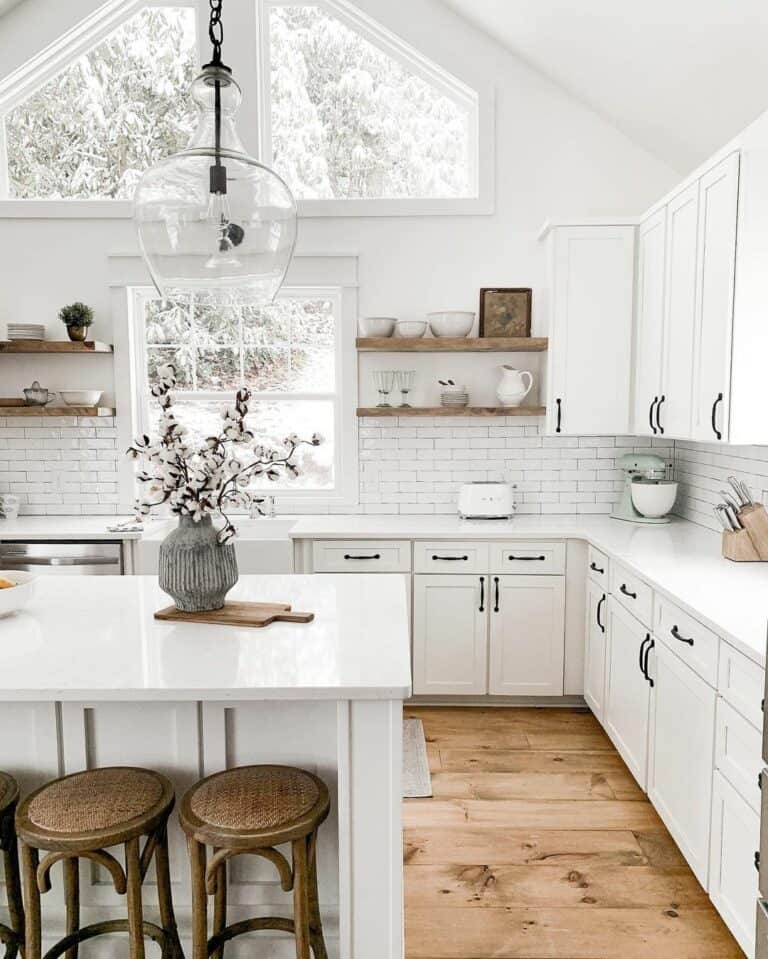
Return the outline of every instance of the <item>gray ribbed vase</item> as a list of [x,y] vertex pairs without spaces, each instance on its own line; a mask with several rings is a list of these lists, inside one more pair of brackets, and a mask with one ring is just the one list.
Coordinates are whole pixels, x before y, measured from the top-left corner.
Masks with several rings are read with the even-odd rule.
[[220,545],[210,515],[196,522],[190,516],[180,516],[178,525],[161,543],[159,553],[159,586],[171,596],[178,609],[187,612],[196,612],[223,608],[226,595],[239,579],[235,550],[232,544]]

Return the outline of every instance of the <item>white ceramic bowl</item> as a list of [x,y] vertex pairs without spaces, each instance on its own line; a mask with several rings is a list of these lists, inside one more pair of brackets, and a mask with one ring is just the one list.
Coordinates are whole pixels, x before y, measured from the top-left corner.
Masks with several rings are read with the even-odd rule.
[[428,322],[420,320],[399,320],[396,325],[398,337],[417,338],[423,337],[426,332]]
[[[0,589],[0,617],[10,614],[23,608],[29,601],[33,593],[37,577],[33,573],[13,570],[0,570],[0,577],[15,582],[17,586]],[[0,634],[3,628],[0,624]]]
[[390,337],[393,335],[397,321],[397,319],[392,317],[374,317],[361,318],[360,324],[363,335],[367,337]]
[[66,405],[77,406],[96,406],[100,400],[102,395],[102,391],[96,390],[60,390],[59,392]]
[[666,516],[671,510],[674,505],[677,494],[678,486],[677,482],[671,481],[661,481],[657,482],[631,482],[631,494],[633,505],[641,515],[650,518],[660,518]]
[[474,312],[460,311],[442,311],[427,314],[431,331],[435,337],[464,337],[468,336],[474,324],[475,316]]

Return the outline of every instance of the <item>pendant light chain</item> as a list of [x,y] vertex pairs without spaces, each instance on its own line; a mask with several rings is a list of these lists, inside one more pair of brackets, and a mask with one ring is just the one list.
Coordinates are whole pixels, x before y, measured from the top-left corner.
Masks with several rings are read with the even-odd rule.
[[210,14],[208,35],[213,48],[213,56],[211,61],[211,65],[218,66],[222,66],[221,57],[221,48],[223,40],[223,25],[221,19],[223,0],[209,0]]

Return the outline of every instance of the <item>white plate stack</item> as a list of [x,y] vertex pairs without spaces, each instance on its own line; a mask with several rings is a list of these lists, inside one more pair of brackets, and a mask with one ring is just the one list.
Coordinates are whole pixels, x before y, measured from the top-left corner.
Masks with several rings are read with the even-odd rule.
[[463,408],[467,406],[469,402],[469,395],[465,388],[456,388],[448,390],[441,391],[441,406],[446,407],[452,407]]
[[30,324],[12,323],[8,322],[8,340],[45,340],[45,326],[42,324]]

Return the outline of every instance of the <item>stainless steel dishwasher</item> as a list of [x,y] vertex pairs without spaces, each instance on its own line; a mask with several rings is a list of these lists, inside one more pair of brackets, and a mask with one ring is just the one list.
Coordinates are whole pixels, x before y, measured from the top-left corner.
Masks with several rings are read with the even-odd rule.
[[44,575],[121,575],[123,571],[122,546],[120,541],[83,542],[79,541],[55,542],[8,542],[0,542],[0,569],[29,571]]

